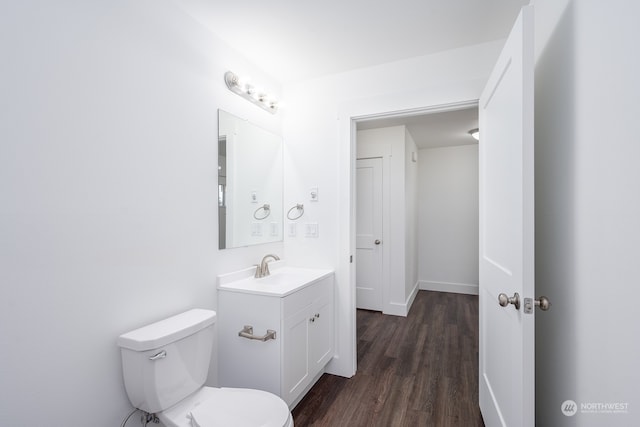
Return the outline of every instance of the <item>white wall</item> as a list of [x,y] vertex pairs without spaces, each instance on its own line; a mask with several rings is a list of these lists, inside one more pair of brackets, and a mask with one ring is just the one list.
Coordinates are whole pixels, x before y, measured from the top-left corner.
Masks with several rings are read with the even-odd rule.
[[117,426],[131,409],[123,385],[117,335],[192,307],[216,308],[215,275],[248,266],[268,252],[282,253],[282,243],[218,252],[217,247],[217,108],[223,108],[279,134],[282,115],[272,116],[225,89],[222,76],[227,69],[250,75],[274,93],[280,91],[276,82],[235,54],[168,0],[56,2],[34,0],[4,3],[0,17],[2,76],[0,83],[0,331],[2,353],[0,367],[0,425]]
[[497,41],[426,56],[328,76],[322,78],[286,85],[284,89],[285,103],[296,108],[287,108],[284,119],[285,152],[285,207],[303,198],[309,186],[318,185],[320,189],[320,201],[315,204],[305,204],[305,221],[314,220],[320,222],[320,237],[316,239],[285,238],[285,254],[291,262],[313,266],[327,266],[336,269],[337,358],[330,366],[332,372],[347,376],[353,375],[355,368],[355,304],[354,269],[348,257],[355,253],[351,224],[353,220],[351,208],[351,197],[354,181],[352,172],[355,168],[355,147],[351,143],[355,137],[351,119],[388,112],[410,110],[431,106],[470,101],[478,98],[503,43]]
[[[623,426],[640,425],[639,369],[640,347],[637,306],[640,295],[637,266],[640,255],[640,190],[639,146],[636,123],[640,113],[639,60],[637,53],[639,3],[620,0],[603,2],[592,0],[568,1],[536,0],[536,197],[536,293],[549,296],[553,304],[549,312],[536,314],[537,371],[536,412],[538,425],[571,426]],[[580,413],[582,403],[628,403],[628,414]],[[574,417],[565,417],[560,410],[560,404],[567,399],[576,400],[580,409]]]
[[419,181],[419,277],[421,289],[478,294],[478,145],[461,146],[424,149],[420,150]]

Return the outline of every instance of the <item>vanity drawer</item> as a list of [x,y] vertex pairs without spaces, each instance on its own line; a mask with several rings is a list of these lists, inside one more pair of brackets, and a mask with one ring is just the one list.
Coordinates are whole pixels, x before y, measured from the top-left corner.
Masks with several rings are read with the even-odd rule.
[[331,288],[333,285],[333,276],[329,276],[319,280],[312,284],[294,293],[289,295],[282,299],[283,318],[286,318],[298,312],[311,304],[323,296],[331,292]]

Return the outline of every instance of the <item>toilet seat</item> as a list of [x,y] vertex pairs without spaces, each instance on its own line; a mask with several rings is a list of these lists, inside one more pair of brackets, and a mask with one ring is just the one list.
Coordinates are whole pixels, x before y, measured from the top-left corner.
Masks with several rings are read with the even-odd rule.
[[195,393],[172,407],[157,414],[161,421],[168,427],[293,427],[293,420],[289,409],[284,401],[274,394],[260,390],[248,389],[203,387]]

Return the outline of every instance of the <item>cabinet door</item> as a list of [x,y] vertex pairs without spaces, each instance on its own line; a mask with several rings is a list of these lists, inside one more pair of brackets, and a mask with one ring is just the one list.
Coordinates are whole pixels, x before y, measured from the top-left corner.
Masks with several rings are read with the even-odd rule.
[[302,392],[310,380],[309,373],[309,346],[308,339],[310,320],[310,306],[309,306],[284,320],[282,364],[283,380],[281,397],[289,404]]
[[334,332],[333,293],[328,288],[321,298],[315,301],[313,305],[310,317],[312,320],[309,326],[309,335],[310,357],[311,371],[314,375],[322,369],[333,356]]

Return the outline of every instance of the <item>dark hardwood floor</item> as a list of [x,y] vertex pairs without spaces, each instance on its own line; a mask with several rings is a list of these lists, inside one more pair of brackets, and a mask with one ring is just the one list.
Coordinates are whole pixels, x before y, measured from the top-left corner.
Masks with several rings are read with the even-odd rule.
[[484,426],[478,406],[478,296],[425,291],[419,291],[407,317],[388,316],[377,312],[357,310],[358,357],[357,374],[350,379],[327,374],[322,377],[293,411],[295,427],[315,426],[348,427],[371,426],[389,427],[404,426]]

